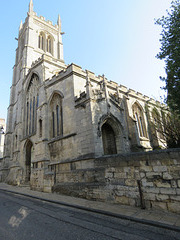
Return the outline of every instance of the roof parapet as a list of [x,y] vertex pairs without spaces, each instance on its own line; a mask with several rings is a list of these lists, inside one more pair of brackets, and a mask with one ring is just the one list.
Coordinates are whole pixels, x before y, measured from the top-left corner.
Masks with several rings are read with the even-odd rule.
[[122,85],[119,86],[119,87],[121,91],[127,92],[128,90],[128,88],[126,86]]
[[111,80],[108,82],[112,85],[116,86],[117,88],[118,85],[119,84]]
[[[72,72],[76,73],[82,76],[86,77],[88,73],[88,76],[91,81],[92,80],[97,81],[97,83],[103,81],[103,76],[99,75],[97,76],[92,72],[88,70],[84,71],[80,66],[73,63],[72,63],[68,65],[66,69],[59,71],[61,72],[56,72],[56,73],[52,78],[48,79],[50,81],[58,79],[64,77]],[[125,94],[132,95],[132,96],[140,99],[154,105],[163,105],[158,101],[154,100],[154,99],[142,94],[142,93],[136,91],[132,89],[128,89],[126,86],[122,85],[117,85],[119,84],[111,80],[109,82],[106,78],[107,83],[107,87],[111,87],[115,89],[120,91]],[[38,59],[35,63],[36,63],[42,59]]]

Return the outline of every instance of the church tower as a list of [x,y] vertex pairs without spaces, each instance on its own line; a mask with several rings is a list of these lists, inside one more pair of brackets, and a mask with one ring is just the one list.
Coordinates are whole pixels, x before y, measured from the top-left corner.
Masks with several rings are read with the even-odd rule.
[[[13,169],[19,169],[19,161],[22,162],[20,154],[24,139],[35,136],[38,130],[37,119],[38,114],[43,114],[39,112],[46,111],[46,104],[45,93],[42,86],[44,85],[45,80],[51,77],[58,72],[66,68],[63,56],[63,50],[61,26],[61,20],[59,15],[58,17],[57,24],[53,25],[51,21],[47,20],[47,22],[43,16],[37,16],[33,9],[33,0],[30,0],[28,13],[24,23],[20,23],[18,38],[18,45],[16,52],[15,64],[13,68],[13,77],[10,98],[10,104],[8,108],[7,126],[4,155],[4,175]],[[40,109],[35,113],[34,108],[42,105]],[[33,119],[33,123],[30,124],[31,119]],[[28,106],[24,104],[28,102]],[[44,128],[46,123],[44,122]],[[10,168],[6,166],[11,166]]]
[[[15,185],[29,184],[32,189],[42,191],[50,191],[58,186],[58,190],[64,182],[67,189],[73,182],[80,183],[92,183],[102,181],[102,176],[97,174],[96,159],[105,155],[112,155],[128,153],[132,150],[137,151],[147,151],[159,146],[163,139],[152,128],[150,122],[154,119],[160,119],[161,108],[155,110],[156,102],[143,95],[107,79],[103,76],[97,76],[91,71],[85,71],[79,66],[73,63],[66,66],[64,62],[61,25],[61,20],[59,15],[56,25],[35,13],[33,9],[33,1],[30,0],[28,13],[24,23],[20,23],[15,63],[13,70],[13,76],[7,122],[3,162],[0,172],[0,180]],[[156,137],[151,137],[153,133]]]

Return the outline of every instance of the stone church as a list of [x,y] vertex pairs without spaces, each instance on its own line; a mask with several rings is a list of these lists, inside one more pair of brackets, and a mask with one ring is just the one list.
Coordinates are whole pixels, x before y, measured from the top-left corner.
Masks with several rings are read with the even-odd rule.
[[33,1],[30,0],[29,9],[25,22],[20,24],[18,39],[18,46],[16,50],[16,58],[13,70],[13,78],[10,97],[10,104],[8,108],[8,113],[3,162],[0,174],[1,180],[13,184],[30,184],[35,189],[42,190],[46,180],[46,186],[52,187],[52,180],[55,174],[54,169],[58,168],[61,163],[71,162],[86,159],[95,158],[99,156],[126,153],[136,151],[147,151],[162,147],[163,138],[155,129],[152,124],[162,117],[161,104],[150,98],[116,83],[112,81],[108,81],[105,76],[96,76],[93,72],[86,70],[75,64],[66,65],[63,58],[63,47],[60,15],[55,26],[50,20],[46,21],[44,17],[38,16],[33,10]]

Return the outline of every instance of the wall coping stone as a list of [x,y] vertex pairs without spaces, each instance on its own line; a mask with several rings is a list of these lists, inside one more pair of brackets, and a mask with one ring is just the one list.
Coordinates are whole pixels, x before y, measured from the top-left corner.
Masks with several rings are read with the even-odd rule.
[[90,153],[88,154],[82,155],[76,158],[72,159],[67,159],[62,161],[54,162],[50,163],[49,166],[60,164],[72,163],[75,162],[85,160],[91,160],[95,158],[95,154],[94,153]]

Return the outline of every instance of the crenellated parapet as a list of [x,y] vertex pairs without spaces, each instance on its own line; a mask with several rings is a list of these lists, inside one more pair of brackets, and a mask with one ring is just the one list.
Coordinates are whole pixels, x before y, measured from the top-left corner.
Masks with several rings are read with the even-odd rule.
[[30,0],[29,6],[29,10],[27,14],[27,15],[32,17],[43,22],[44,23],[53,27],[56,29],[58,29],[60,26],[60,20],[59,22],[60,17],[58,15],[58,20],[56,25],[53,25],[52,21],[48,20],[45,20],[45,17],[41,16],[37,16],[37,14],[38,13],[34,12],[33,7],[33,2],[34,1]]
[[[93,94],[96,96],[98,95],[102,95],[103,90],[102,86],[103,82],[103,76],[99,75],[97,76],[92,72],[88,70],[84,70],[79,66],[73,63],[69,65],[68,65],[65,69],[58,72],[53,76],[49,79],[47,79],[48,84],[49,83],[53,81],[57,81],[65,77],[70,74],[74,74],[81,77],[81,78],[86,79],[88,75],[88,77],[89,81],[91,85]],[[126,96],[128,98],[133,98],[137,100],[142,101],[155,106],[163,107],[167,106],[158,101],[151,98],[141,93],[122,85],[117,85],[119,84],[111,80],[105,79],[107,80],[106,82],[107,88],[110,93],[111,97],[116,101],[118,100],[116,99],[122,95]],[[42,61],[39,58],[33,65],[38,63],[38,61]],[[87,85],[84,85],[84,91],[86,91],[85,86]]]

